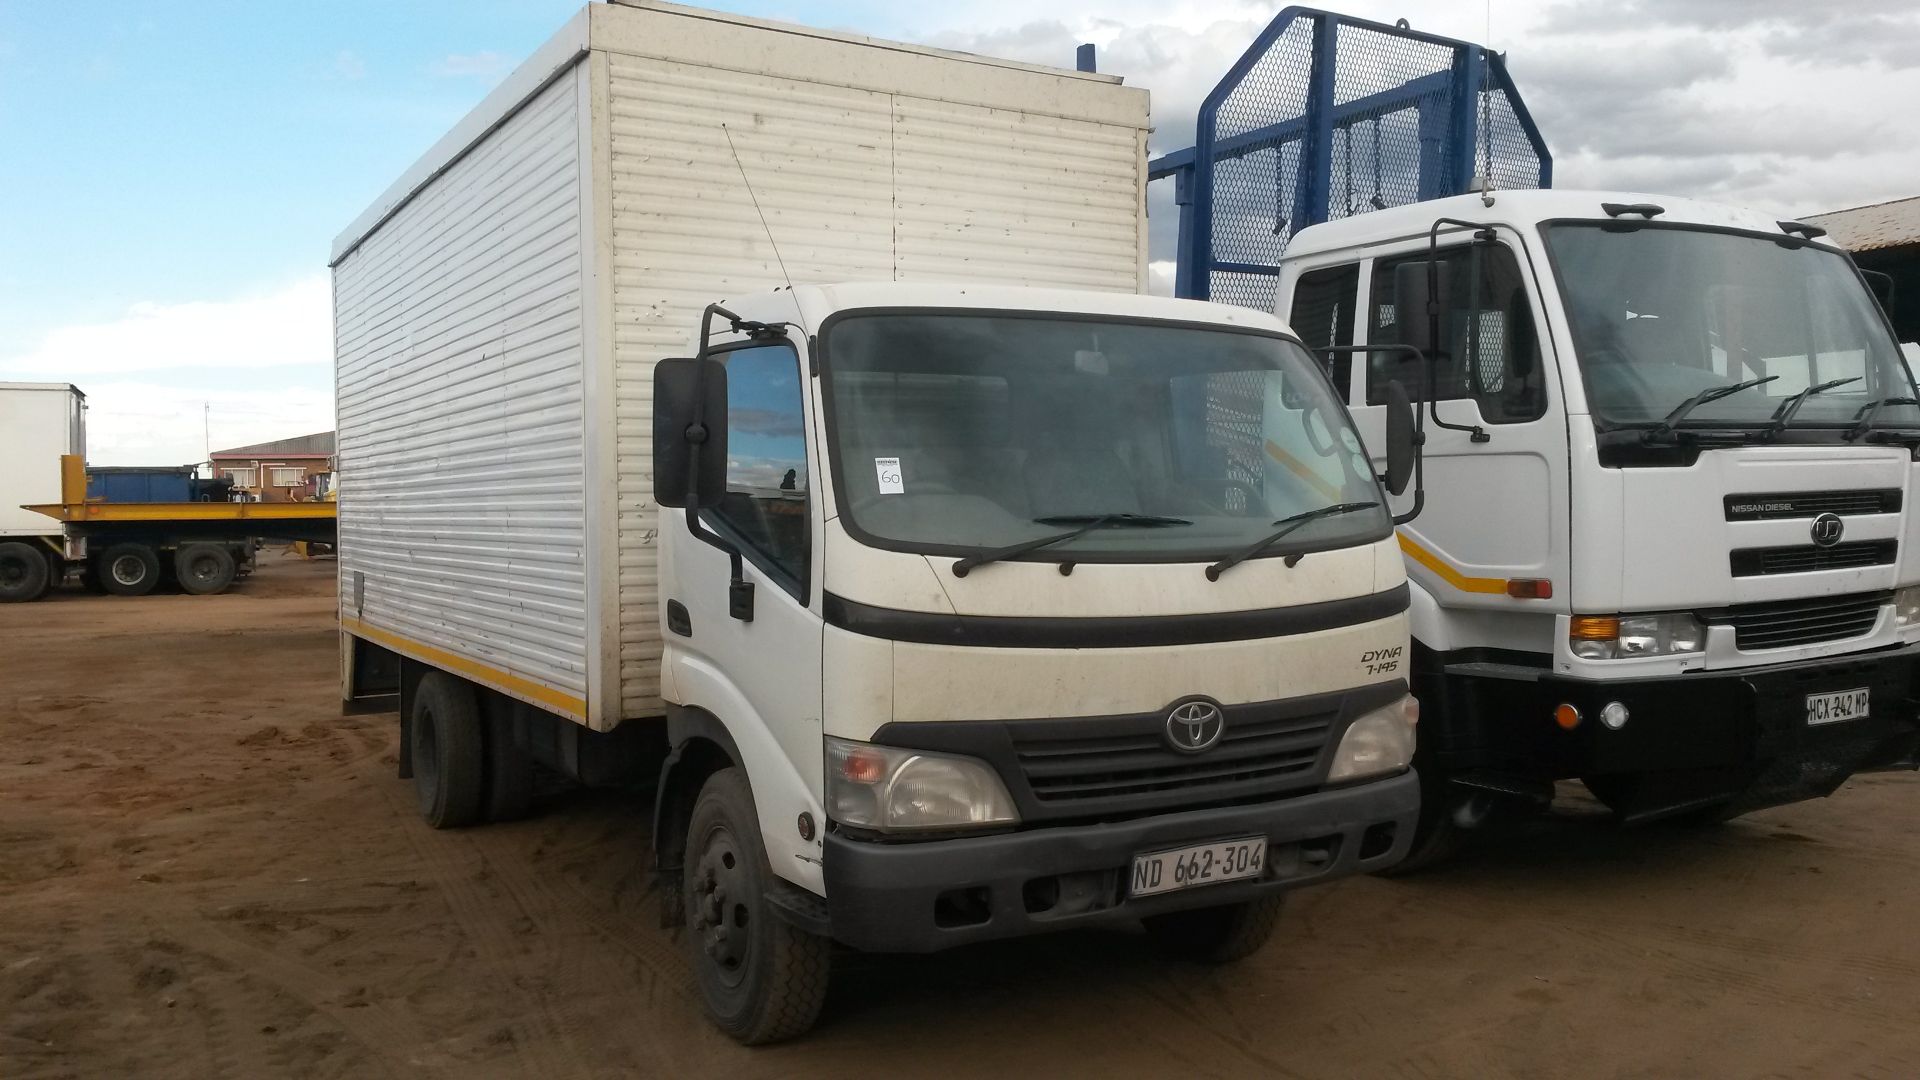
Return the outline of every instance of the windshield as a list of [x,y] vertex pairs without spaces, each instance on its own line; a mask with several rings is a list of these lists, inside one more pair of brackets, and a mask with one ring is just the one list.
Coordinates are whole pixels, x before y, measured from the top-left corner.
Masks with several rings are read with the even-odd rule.
[[[1698,403],[1679,426],[1764,429],[1780,415],[1794,428],[1849,428],[1876,399],[1914,396],[1911,378],[1869,292],[1843,254],[1790,239],[1640,224],[1558,223],[1545,228],[1565,303],[1591,410],[1601,424],[1639,425],[1660,422],[1698,394],[1759,379],[1762,384]],[[1920,410],[1909,404],[1886,404],[1877,416],[1879,426],[1908,427],[1920,422]],[[1796,394],[1833,384],[1792,405]]]
[[[1056,561],[1211,561],[1269,536],[1277,519],[1339,503],[1384,501],[1351,423],[1306,350],[1279,336],[1163,324],[972,314],[879,314],[846,316],[831,325],[822,348],[839,509],[856,538],[894,550],[967,555],[1076,531],[1018,557]],[[1392,528],[1384,508],[1315,519],[1265,554],[1288,554],[1385,538]]]

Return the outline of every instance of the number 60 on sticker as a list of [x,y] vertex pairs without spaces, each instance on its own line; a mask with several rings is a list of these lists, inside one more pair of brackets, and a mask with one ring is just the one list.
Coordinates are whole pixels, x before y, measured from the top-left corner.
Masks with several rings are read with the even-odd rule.
[[896,457],[875,458],[879,494],[896,494],[905,493],[900,459]]

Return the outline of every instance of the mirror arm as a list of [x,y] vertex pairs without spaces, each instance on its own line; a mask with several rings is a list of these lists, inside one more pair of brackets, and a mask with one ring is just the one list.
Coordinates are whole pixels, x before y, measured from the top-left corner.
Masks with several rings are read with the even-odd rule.
[[[1424,506],[1424,447],[1426,442],[1425,415],[1417,399],[1414,403],[1415,430],[1414,447],[1413,503],[1406,513],[1394,516],[1393,522],[1396,527],[1406,524],[1418,517]],[[1410,356],[1424,370],[1428,357],[1420,350],[1410,345],[1396,344],[1380,344],[1360,346],[1326,346],[1315,350],[1330,357],[1337,354],[1397,353]]]
[[[1475,230],[1473,239],[1477,242],[1492,242],[1498,238],[1494,227],[1486,223],[1443,217],[1435,220],[1429,231],[1428,313],[1429,323],[1429,339],[1437,349],[1440,343],[1440,318],[1437,274],[1431,269],[1439,264],[1438,235],[1442,225],[1451,225]],[[1428,395],[1428,404],[1434,425],[1439,428],[1469,433],[1472,443],[1490,443],[1490,434],[1478,425],[1457,425],[1442,421],[1437,412],[1437,395]],[[1432,378],[1430,365],[1425,369],[1428,379]]]

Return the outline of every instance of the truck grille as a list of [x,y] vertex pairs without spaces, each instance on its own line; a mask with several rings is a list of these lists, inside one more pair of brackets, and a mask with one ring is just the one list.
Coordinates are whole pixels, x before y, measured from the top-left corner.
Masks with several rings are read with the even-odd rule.
[[1772,520],[1815,517],[1826,512],[1843,516],[1897,513],[1902,507],[1902,492],[1896,488],[1871,490],[1761,494],[1738,494],[1725,496],[1725,518],[1729,521]]
[[1866,634],[1873,629],[1884,605],[1890,601],[1890,593],[1878,593],[1785,602],[1745,605],[1702,614],[1706,622],[1717,624],[1731,624],[1735,630],[1737,646],[1743,650],[1767,649],[1834,641]]
[[1745,577],[1886,565],[1894,564],[1897,553],[1897,541],[1889,539],[1840,544],[1829,547],[1806,546],[1738,549],[1730,553],[1731,576]]
[[1091,735],[1077,738],[1031,738],[1013,727],[1015,752],[1022,774],[1035,798],[1044,803],[1150,796],[1162,793],[1201,797],[1210,789],[1304,777],[1314,772],[1337,714],[1332,711],[1311,716],[1230,722],[1217,745],[1201,754],[1183,754],[1170,749],[1160,734],[1157,721],[1152,730]]

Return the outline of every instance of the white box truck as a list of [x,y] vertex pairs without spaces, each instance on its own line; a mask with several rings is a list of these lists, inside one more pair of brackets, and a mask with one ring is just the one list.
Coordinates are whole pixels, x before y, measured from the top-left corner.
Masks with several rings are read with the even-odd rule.
[[[1143,297],[1146,95],[1115,80],[655,4],[590,6],[341,236],[335,249],[343,698],[350,707],[399,706],[403,773],[435,827],[509,818],[526,811],[535,770],[586,783],[657,782],[653,843],[668,924],[683,924],[698,985],[715,1023],[742,1042],[765,1042],[805,1031],[821,1006],[832,946],[915,952],[1056,929],[1135,923],[1194,960],[1235,959],[1265,940],[1285,889],[1389,865],[1403,854],[1417,805],[1405,664],[1407,588],[1381,482],[1317,364],[1272,314]],[[1399,407],[1386,487],[1404,491],[1412,465],[1412,410]]]
[[85,453],[85,396],[79,389],[67,383],[0,382],[0,485],[0,603],[36,600],[64,576],[69,549],[59,522],[25,507],[61,501],[63,456]]

